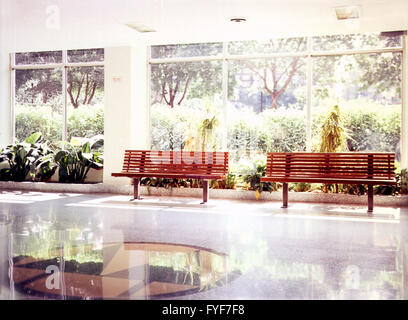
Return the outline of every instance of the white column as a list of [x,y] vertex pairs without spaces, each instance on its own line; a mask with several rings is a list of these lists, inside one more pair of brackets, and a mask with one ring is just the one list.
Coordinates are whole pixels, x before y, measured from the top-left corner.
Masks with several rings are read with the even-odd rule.
[[11,9],[11,2],[0,1],[0,16],[2,17],[0,20],[0,147],[12,143],[12,129],[11,98],[10,73],[10,58],[9,54],[11,43],[12,27],[11,29],[12,24],[9,17],[6,13]]
[[403,34],[403,41],[402,74],[401,94],[402,102],[401,127],[401,168],[408,168],[408,36]]
[[10,83],[10,75],[9,56],[8,52],[0,51],[0,147],[12,143],[11,130],[11,125],[12,120],[10,102],[10,94],[11,90]]
[[117,178],[111,177],[111,172],[120,172],[122,167],[124,153],[125,149],[147,149],[148,145],[149,129],[147,81],[147,47],[144,43],[140,43],[134,47],[113,47],[105,48],[105,115],[104,134],[105,138],[104,155],[104,177],[103,182],[106,184],[129,184],[129,178]]

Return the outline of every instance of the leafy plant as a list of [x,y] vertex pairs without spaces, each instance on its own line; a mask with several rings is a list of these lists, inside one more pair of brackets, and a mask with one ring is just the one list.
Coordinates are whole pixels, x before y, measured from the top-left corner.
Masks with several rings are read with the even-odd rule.
[[266,175],[266,164],[264,160],[259,159],[252,163],[252,168],[246,173],[241,176],[243,182],[244,182],[248,185],[250,190],[254,190],[257,201],[259,199],[262,192],[265,191],[271,192],[277,190],[277,184],[273,182],[261,182],[261,177]]
[[0,171],[0,180],[23,181],[30,175],[31,179],[37,178],[37,180],[44,181],[54,173],[56,168],[52,161],[53,153],[46,142],[43,141],[41,132],[37,132],[32,134],[22,142],[18,142],[14,144],[6,146],[1,152],[0,157],[0,163],[3,167]]
[[101,153],[96,151],[103,146],[103,135],[97,135],[91,138],[72,138],[70,142],[61,141],[56,144],[63,148],[57,152],[55,156],[55,162],[57,163],[59,170],[59,182],[79,183],[83,183],[85,180],[88,173],[91,168],[96,169],[103,169],[103,157]]
[[291,189],[296,192],[306,192],[312,190],[312,185],[309,183],[302,182],[300,183],[293,183]]
[[236,189],[237,182],[238,178],[236,174],[236,173],[229,172],[227,175],[227,176],[226,180],[211,180],[211,185],[210,183],[211,188],[218,189]]
[[408,170],[406,169],[402,169],[399,175],[399,180],[401,193],[404,194],[408,194]]
[[218,115],[217,115],[214,107],[212,107],[211,102],[207,100],[204,108],[202,112],[204,116],[199,122],[190,122],[188,128],[185,133],[184,143],[184,150],[189,151],[194,151],[199,150],[203,151],[216,149],[215,132],[219,124]]
[[335,105],[329,113],[324,121],[323,121],[321,129],[321,137],[320,152],[335,152],[342,151],[346,146],[347,130],[344,126],[340,113],[339,105]]

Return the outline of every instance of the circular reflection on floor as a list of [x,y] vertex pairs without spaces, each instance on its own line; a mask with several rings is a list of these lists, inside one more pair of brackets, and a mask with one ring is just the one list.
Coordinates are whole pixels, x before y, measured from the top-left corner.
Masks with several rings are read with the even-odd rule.
[[14,257],[12,274],[15,289],[27,295],[53,299],[155,299],[176,297],[213,289],[222,286],[235,279],[241,274],[239,270],[233,270],[233,263],[228,262],[228,255],[207,249],[184,245],[160,243],[142,243],[112,243],[97,245],[83,245],[54,249],[48,252],[48,257],[40,259],[31,256],[21,255]]

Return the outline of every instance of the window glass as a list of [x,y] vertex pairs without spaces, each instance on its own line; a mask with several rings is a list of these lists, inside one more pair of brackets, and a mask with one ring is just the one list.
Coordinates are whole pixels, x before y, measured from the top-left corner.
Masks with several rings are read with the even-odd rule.
[[72,63],[85,62],[100,62],[104,61],[104,49],[86,49],[84,50],[68,50],[67,55],[68,62]]
[[353,151],[372,151],[395,152],[397,160],[400,161],[400,140],[401,106],[400,88],[401,80],[401,53],[384,53],[380,54],[362,54],[314,58],[313,101],[313,144],[316,151],[320,150],[322,128],[323,122],[328,113],[332,111],[332,106],[339,105],[340,118],[346,131],[347,136],[344,150]]
[[229,43],[228,48],[229,53],[233,55],[262,54],[280,53],[287,52],[301,52],[306,50],[307,38],[288,38],[286,39],[272,39],[264,41],[234,41]]
[[67,74],[67,98],[68,102],[67,111],[67,127],[68,141],[73,137],[91,137],[97,134],[103,134],[104,130],[104,67],[69,67]]
[[228,150],[236,159],[254,152],[265,155],[270,152],[304,151],[306,144],[306,119],[305,115],[306,89],[305,59],[296,57],[292,58],[260,59],[232,61],[229,64],[229,86],[230,90],[228,104],[228,120],[227,124],[228,136]]
[[222,130],[223,122],[222,118],[223,114],[221,109],[222,103],[222,63],[217,61],[209,62],[201,62],[151,64],[151,107],[150,111],[151,123],[151,148],[158,150],[176,150],[205,151],[218,150],[222,148]]
[[313,49],[318,51],[323,50],[357,50],[379,48],[389,48],[398,47],[402,46],[402,38],[400,35],[390,36],[382,36],[377,33],[368,33],[366,34],[358,34],[336,35],[313,37]]
[[38,52],[16,53],[15,56],[15,64],[18,65],[27,65],[31,64],[36,65],[53,64],[58,63],[62,63],[62,51],[46,51],[44,52]]
[[196,44],[181,44],[169,45],[151,46],[151,58],[169,58],[186,57],[209,56],[216,56],[222,54],[223,50],[223,46],[222,43],[200,43]]
[[37,69],[35,70],[16,70],[15,90],[16,94],[15,99],[15,119],[16,139],[22,141],[34,132],[41,131],[44,138],[52,141],[61,140],[62,136],[63,107],[62,100],[62,73],[61,69]]

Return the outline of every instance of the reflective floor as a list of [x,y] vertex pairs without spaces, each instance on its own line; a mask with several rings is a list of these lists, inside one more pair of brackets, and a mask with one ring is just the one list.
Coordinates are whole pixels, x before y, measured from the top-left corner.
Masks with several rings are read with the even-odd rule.
[[0,299],[408,299],[408,209],[375,207],[373,216],[366,215],[366,206],[356,206],[292,203],[288,209],[281,209],[279,202],[212,200],[206,205],[200,205],[200,199],[153,197],[134,202],[129,201],[130,196],[68,194],[0,191]]

